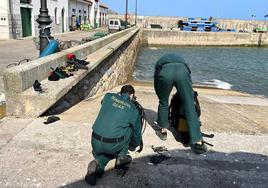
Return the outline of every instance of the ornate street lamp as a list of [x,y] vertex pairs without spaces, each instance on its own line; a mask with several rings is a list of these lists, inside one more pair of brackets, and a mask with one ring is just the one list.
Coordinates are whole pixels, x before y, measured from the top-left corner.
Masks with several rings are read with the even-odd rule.
[[41,6],[40,11],[39,9],[40,14],[39,14],[37,19],[35,20],[37,21],[39,25],[38,27],[40,30],[39,29],[40,47],[40,54],[41,54],[43,50],[47,47],[49,41],[47,40],[53,38],[50,35],[50,28],[52,27],[48,26],[52,23],[52,19],[50,19],[50,17],[48,13],[47,4],[47,0],[40,0]]
[[251,16],[253,21],[256,17],[256,16],[257,15],[253,14]]
[[135,25],[137,25],[137,0],[136,0],[135,7]]
[[127,28],[127,23],[128,17],[127,19],[128,13],[128,0],[126,0],[126,5],[125,18],[125,28]]
[[[268,14],[266,14],[265,16],[264,14],[265,21],[265,25],[268,25],[267,24],[267,20]],[[267,27],[268,26],[266,26],[266,27]]]

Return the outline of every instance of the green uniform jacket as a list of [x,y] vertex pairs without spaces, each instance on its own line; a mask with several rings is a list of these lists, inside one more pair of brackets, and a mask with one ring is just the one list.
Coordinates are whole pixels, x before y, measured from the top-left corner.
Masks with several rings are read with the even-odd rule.
[[104,97],[102,101],[102,106],[99,113],[97,118],[93,125],[93,131],[99,135],[109,138],[119,138],[126,135],[132,130],[131,143],[134,148],[135,147],[139,146],[141,142],[141,117],[139,112],[136,107],[131,101],[129,95],[125,94],[122,95],[113,93],[107,93]]

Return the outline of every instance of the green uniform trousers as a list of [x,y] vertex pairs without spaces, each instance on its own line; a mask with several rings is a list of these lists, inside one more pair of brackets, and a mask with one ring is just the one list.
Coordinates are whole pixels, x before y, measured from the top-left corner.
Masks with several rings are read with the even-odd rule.
[[195,109],[192,85],[192,82],[189,71],[184,63],[169,63],[162,66],[160,71],[155,75],[154,85],[156,93],[159,99],[158,113],[157,122],[160,127],[165,128],[169,127],[169,122],[168,118],[169,110],[169,96],[174,85],[175,86],[181,97],[182,104],[185,114],[188,126],[188,129],[190,137],[190,143],[195,143],[203,139],[201,133],[199,119]]
[[109,161],[115,158],[120,157],[126,156],[128,153],[129,144],[131,139],[132,131],[130,128],[129,130],[125,136],[124,140],[120,142],[116,143],[105,143],[96,139],[92,137],[92,138],[91,142],[93,151],[92,151],[94,158],[98,161],[99,165],[100,171],[104,171],[105,166],[107,165]]

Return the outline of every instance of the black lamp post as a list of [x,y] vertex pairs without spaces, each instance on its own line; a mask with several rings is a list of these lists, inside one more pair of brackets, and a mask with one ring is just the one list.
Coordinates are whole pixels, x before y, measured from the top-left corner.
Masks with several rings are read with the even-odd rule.
[[47,40],[53,38],[50,35],[50,28],[52,27],[48,26],[52,23],[52,19],[50,19],[50,17],[48,13],[47,4],[47,0],[40,0],[41,6],[40,11],[39,9],[40,14],[39,14],[37,19],[35,20],[37,21],[39,25],[38,27],[40,30],[39,29],[40,47],[40,54],[41,54],[43,50],[47,47],[49,41]]
[[[265,26],[266,24],[267,25],[267,21],[268,15],[268,14],[264,15],[265,21]],[[267,27],[267,26],[266,26],[266,27]]]
[[128,0],[126,0],[126,5],[125,18],[125,28],[127,28],[127,23],[128,17],[127,19],[128,13]]
[[137,0],[136,0],[135,7],[135,25],[137,25]]

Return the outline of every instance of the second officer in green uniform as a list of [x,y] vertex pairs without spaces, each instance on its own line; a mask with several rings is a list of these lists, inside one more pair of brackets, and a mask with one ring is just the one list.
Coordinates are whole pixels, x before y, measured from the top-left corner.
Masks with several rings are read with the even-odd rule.
[[121,88],[120,93],[107,93],[104,97],[101,103],[101,108],[97,118],[93,124],[92,141],[91,140],[93,152],[92,152],[95,159],[89,163],[88,167],[88,171],[85,180],[91,185],[96,185],[96,177],[101,177],[104,172],[104,169],[108,162],[113,159],[116,158],[115,168],[125,165],[129,164],[132,159],[130,155],[128,155],[128,150],[134,151],[136,147],[141,146],[141,115],[139,111],[131,99],[135,97],[135,92],[134,88],[130,85],[126,85]]
[[175,86],[177,91],[180,95],[187,122],[190,139],[190,144],[193,151],[198,154],[206,152],[208,148],[204,144],[202,140],[202,135],[200,129],[200,125],[198,116],[195,108],[194,99],[194,92],[192,86],[192,82],[190,74],[190,70],[185,62],[183,58],[176,54],[172,53],[162,56],[155,65],[154,85],[156,93],[159,99],[157,123],[162,128],[155,133],[163,140],[166,140],[167,134],[166,130],[169,126],[169,122],[168,118],[169,112],[169,96],[173,87]]

